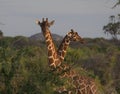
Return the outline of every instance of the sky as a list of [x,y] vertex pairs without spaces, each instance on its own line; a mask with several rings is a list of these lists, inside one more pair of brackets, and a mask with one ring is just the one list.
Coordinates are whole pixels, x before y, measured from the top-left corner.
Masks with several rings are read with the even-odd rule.
[[35,20],[37,19],[41,20],[43,17],[49,19],[49,21],[55,20],[55,21],[54,25],[50,27],[51,32],[57,34],[64,36],[68,32],[72,29],[77,32],[78,32],[81,37],[89,37],[93,38],[100,37],[104,37],[106,38],[110,36],[105,35],[103,29],[102,31],[103,26],[107,24],[109,21],[109,16],[114,15],[118,15],[116,14],[120,13],[120,7],[115,7],[117,8],[112,9],[113,5],[115,4],[117,0],[0,0],[0,29],[4,34],[4,36],[30,36],[41,32],[41,28],[35,24]]

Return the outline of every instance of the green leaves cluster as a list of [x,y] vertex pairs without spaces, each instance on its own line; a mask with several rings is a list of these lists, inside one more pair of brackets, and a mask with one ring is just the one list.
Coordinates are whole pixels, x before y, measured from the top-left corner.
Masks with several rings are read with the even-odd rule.
[[115,15],[110,16],[110,20],[111,20],[108,24],[103,27],[104,32],[106,35],[106,33],[111,35],[113,39],[117,39],[117,35],[119,35],[120,33],[120,15],[119,13],[117,17],[113,16]]

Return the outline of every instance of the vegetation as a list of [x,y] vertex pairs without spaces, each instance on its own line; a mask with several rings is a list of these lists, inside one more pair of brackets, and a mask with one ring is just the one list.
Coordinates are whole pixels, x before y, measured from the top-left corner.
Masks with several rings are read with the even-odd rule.
[[[63,83],[66,83],[64,79],[64,81],[58,78],[58,76],[51,73],[47,64],[47,57],[46,46],[44,42],[38,41],[29,40],[29,38],[19,36],[17,37],[12,38],[10,37],[6,37],[1,40],[0,41],[0,94],[55,94],[54,89],[56,87],[63,85]],[[86,40],[86,44],[74,43],[69,47],[68,52],[65,59],[65,63],[69,63],[72,67],[80,73],[80,75],[85,75],[93,78],[97,80],[101,85],[100,89],[102,89],[105,93],[106,94],[120,94],[120,70],[119,72],[120,66],[120,44],[114,42],[114,41],[110,40],[106,40],[102,38],[97,38],[95,39],[84,39]]]
[[116,4],[112,7],[114,8],[119,5],[120,5],[120,0],[117,0]]
[[118,35],[120,34],[120,15],[119,13],[117,17],[113,16],[115,15],[110,16],[110,21],[107,25],[106,24],[103,28],[105,34],[110,34],[111,35],[113,39],[117,40],[118,39],[117,36]]
[[3,33],[0,29],[0,40],[3,36]]

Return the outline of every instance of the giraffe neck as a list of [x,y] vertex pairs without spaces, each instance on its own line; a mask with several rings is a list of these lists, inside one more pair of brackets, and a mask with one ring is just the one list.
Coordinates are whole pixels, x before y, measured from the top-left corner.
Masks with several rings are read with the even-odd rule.
[[69,35],[66,35],[60,45],[57,51],[57,53],[60,57],[60,58],[61,63],[64,59],[67,51],[67,49],[69,46],[70,42],[71,42],[69,37],[67,36]]
[[48,51],[48,55],[49,65],[51,68],[55,68],[61,64],[61,63],[58,58],[58,57],[55,46],[53,42],[53,40],[49,29],[48,28],[45,32],[42,28],[43,33],[44,31],[45,33],[44,32],[43,34],[45,38],[46,43]]

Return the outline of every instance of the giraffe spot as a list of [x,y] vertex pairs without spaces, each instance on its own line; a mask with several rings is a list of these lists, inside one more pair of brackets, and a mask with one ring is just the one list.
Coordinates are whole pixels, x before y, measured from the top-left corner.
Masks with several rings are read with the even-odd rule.
[[54,59],[53,58],[49,58],[49,62],[51,66],[54,62]]
[[55,52],[54,50],[53,52],[53,56],[55,59],[58,58],[56,53]]
[[48,50],[52,50],[52,46],[50,44],[48,47]]
[[65,55],[64,50],[62,53],[62,57],[66,56]]
[[74,76],[73,79],[74,80],[79,80],[79,77],[78,76]]
[[51,43],[51,41],[46,41],[48,47]]
[[82,94],[86,94],[85,90],[86,92],[85,88],[81,90]]
[[68,49],[67,48],[66,44],[64,47],[64,50]]
[[69,44],[65,42],[64,46],[66,46],[66,48]]
[[48,56],[52,56],[53,54],[52,55],[52,50],[48,50]]
[[86,83],[82,82],[78,82],[80,83],[80,88],[83,89],[86,87]]

